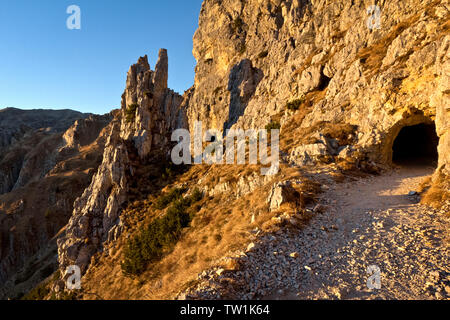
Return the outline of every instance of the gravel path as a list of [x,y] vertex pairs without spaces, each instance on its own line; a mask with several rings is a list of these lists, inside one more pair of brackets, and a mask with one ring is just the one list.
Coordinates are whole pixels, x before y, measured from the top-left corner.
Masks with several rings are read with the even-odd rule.
[[[420,184],[432,171],[425,168],[411,168],[397,170],[389,174],[335,186],[323,195],[322,199],[331,208],[310,225],[305,232],[306,237],[301,235],[291,240],[293,245],[299,248],[299,252],[310,251],[305,255],[308,259],[299,259],[299,264],[309,267],[296,284],[295,291],[288,287],[285,294],[278,292],[274,297],[307,299],[326,298],[359,299],[411,299],[450,298],[450,280],[449,245],[448,237],[449,219],[445,215],[449,208],[436,211],[416,204],[414,197],[407,196],[409,192],[417,189]],[[369,289],[367,283],[373,272],[366,269],[370,266],[380,270],[380,289]],[[295,244],[296,239],[301,245]]]
[[[426,168],[397,169],[389,173],[340,184],[330,184],[329,189],[321,197],[321,203],[328,207],[325,212],[314,217],[306,227],[299,231],[281,231],[274,235],[264,236],[251,251],[241,258],[243,265],[241,271],[224,273],[219,277],[205,274],[204,279],[210,278],[197,292],[196,296],[206,298],[269,299],[450,299],[449,228],[449,205],[439,210],[435,210],[419,205],[414,197],[408,195],[409,191],[417,190],[420,183],[434,171]],[[379,290],[377,286],[377,270],[379,270]],[[368,279],[376,280],[371,282],[370,289],[368,285]]]

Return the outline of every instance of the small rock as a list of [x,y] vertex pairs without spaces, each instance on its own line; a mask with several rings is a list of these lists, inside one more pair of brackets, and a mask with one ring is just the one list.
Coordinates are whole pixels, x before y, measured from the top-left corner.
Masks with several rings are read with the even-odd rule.
[[225,261],[224,268],[227,270],[234,271],[239,269],[239,263],[237,259],[234,259],[230,258]]
[[324,213],[327,209],[327,207],[326,207],[321,204],[317,204],[314,208],[313,211],[316,213]]
[[255,248],[255,243],[250,243],[247,248],[247,252],[250,251]]
[[222,275],[225,270],[222,268],[221,268],[217,270],[216,273],[218,276]]

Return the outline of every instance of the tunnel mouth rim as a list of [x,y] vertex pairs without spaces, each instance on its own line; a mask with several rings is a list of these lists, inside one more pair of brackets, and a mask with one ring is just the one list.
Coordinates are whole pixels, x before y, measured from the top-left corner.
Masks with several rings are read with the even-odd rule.
[[[390,153],[389,158],[391,165],[395,166],[410,167],[408,166],[432,167],[437,170],[439,159],[439,154],[438,150],[439,144],[439,137],[437,134],[435,121],[427,117],[422,116],[402,123],[398,123],[394,131],[395,133],[390,144]],[[417,130],[423,131],[422,133],[426,135],[419,145],[422,148],[426,147],[426,142],[431,141],[432,147],[427,150],[423,149],[419,149],[416,156],[411,150],[406,150],[407,155],[401,153],[406,151],[395,146],[400,141],[397,139],[405,139],[402,135],[405,135],[405,130],[410,130],[412,135],[413,127],[417,127]],[[414,142],[411,142],[410,148]],[[419,131],[414,133],[417,135]]]
[[[393,162],[393,147],[396,140],[401,130],[405,127],[413,126],[422,124],[431,125],[436,125],[435,121],[431,116],[426,116],[422,113],[416,113],[399,119],[389,126],[389,127],[383,134],[384,138],[382,143],[378,152],[380,152],[377,157],[377,161],[378,161],[388,168],[393,168],[400,167]],[[438,159],[440,159],[440,154],[438,154]],[[439,140],[437,140],[438,144],[439,146]]]

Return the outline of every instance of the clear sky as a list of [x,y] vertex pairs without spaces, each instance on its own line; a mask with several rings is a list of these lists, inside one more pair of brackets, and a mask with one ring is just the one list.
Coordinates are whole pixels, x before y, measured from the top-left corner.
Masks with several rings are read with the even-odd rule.
[[[194,83],[195,60],[192,55],[192,38],[197,26],[202,0],[70,0],[0,0],[0,108],[13,107],[25,109],[45,108],[54,109],[74,109],[84,112],[105,113],[120,106],[120,100],[125,86],[126,74],[130,66],[138,60],[139,56],[148,55],[150,65],[154,69],[160,47],[168,49],[169,59],[169,87],[181,94]],[[81,30],[69,30],[65,24],[69,16],[66,11],[70,5],[78,5],[81,10]]]

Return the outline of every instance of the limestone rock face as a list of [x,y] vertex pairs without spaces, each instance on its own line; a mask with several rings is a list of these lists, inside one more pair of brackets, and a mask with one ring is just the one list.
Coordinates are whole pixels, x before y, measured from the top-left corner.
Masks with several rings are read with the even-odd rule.
[[[149,156],[150,152],[155,150],[159,151],[164,149],[168,144],[167,134],[171,128],[184,127],[186,122],[185,114],[180,107],[183,99],[180,95],[167,88],[168,72],[168,59],[166,49],[161,49],[158,60],[156,64],[155,71],[150,70],[149,64],[146,56],[139,59],[138,63],[130,68],[127,79],[127,86],[122,97],[122,110],[123,120],[121,124],[121,138],[125,140],[132,140],[141,158]],[[129,108],[133,106],[138,106],[133,113]]]
[[356,148],[373,161],[389,164],[392,158],[392,148],[395,138],[403,127],[424,123],[435,123],[440,138],[439,151],[439,167],[448,172],[449,155],[448,104],[448,36],[449,3],[445,1],[400,1],[388,0],[378,4],[381,11],[379,28],[371,27],[367,9],[371,3],[361,0],[353,1],[247,0],[204,0],[200,14],[199,27],[194,36],[194,55],[197,60],[195,83],[187,112],[191,129],[194,121],[202,120],[205,127],[221,130],[232,127],[247,128],[264,128],[272,117],[285,114],[287,102],[310,95],[317,96],[310,111],[298,126],[308,128],[318,122],[345,123],[358,126]]
[[315,144],[303,145],[299,146],[293,150],[290,155],[289,160],[293,163],[300,166],[310,165],[314,165],[324,157],[329,155],[328,151],[325,145],[321,143],[317,143]]
[[90,144],[97,139],[101,131],[105,126],[111,122],[112,118],[113,117],[109,114],[105,115],[92,115],[82,120],[78,120],[64,133],[63,137],[64,141],[64,146],[60,149],[77,149],[81,147],[86,146]]
[[430,105],[436,108],[436,123],[437,133],[440,138],[439,151],[439,169],[446,170],[447,175],[450,170],[449,166],[450,162],[450,36],[447,34],[437,51],[436,65],[435,73],[438,77],[436,92],[431,97]]
[[[329,139],[325,137],[320,133],[316,135],[315,143],[296,146],[298,147],[293,148],[287,160],[291,163],[299,166],[314,165],[332,156],[340,155],[340,149],[338,143],[333,139]],[[345,147],[350,148],[350,145]]]
[[[118,218],[120,206],[126,200],[127,186],[127,173],[129,162],[127,149],[124,143],[121,142],[119,137],[120,129],[118,121],[114,120],[111,126],[106,143],[103,161],[97,172],[94,176],[90,185],[84,192],[82,196],[75,201],[74,206],[74,213],[67,226],[67,230],[64,238],[58,240],[58,251],[60,263],[64,265],[77,265],[84,268],[89,264],[92,254],[95,253],[102,243],[107,240],[106,236],[113,225],[119,224]],[[102,232],[106,229],[106,233]]]
[[272,188],[269,194],[267,201],[269,204],[270,210],[273,211],[279,209],[282,204],[294,201],[298,198],[298,194],[293,186],[291,181],[287,181],[281,182],[275,184]]
[[139,58],[138,63],[130,67],[127,78],[126,87],[122,97],[122,108],[115,116],[108,133],[102,162],[90,185],[85,191],[82,196],[75,201],[73,215],[69,222],[65,233],[58,241],[58,255],[60,266],[63,272],[68,265],[78,265],[84,273],[90,263],[91,257],[100,250],[105,242],[114,241],[120,234],[122,226],[120,215],[127,198],[130,181],[134,178],[134,167],[146,162],[166,157],[169,150],[171,133],[175,129],[186,126],[187,120],[182,108],[183,97],[167,88],[168,72],[168,63],[167,50],[161,49],[154,72],[150,68],[147,56]]

